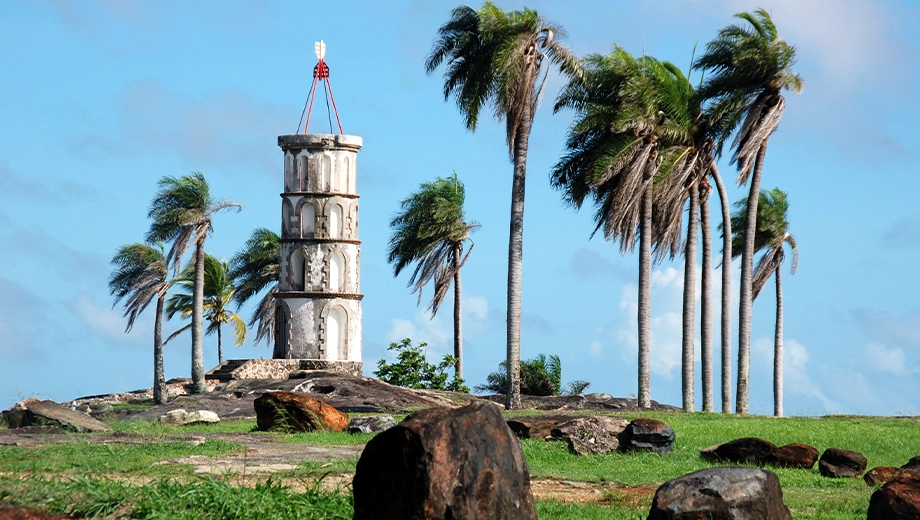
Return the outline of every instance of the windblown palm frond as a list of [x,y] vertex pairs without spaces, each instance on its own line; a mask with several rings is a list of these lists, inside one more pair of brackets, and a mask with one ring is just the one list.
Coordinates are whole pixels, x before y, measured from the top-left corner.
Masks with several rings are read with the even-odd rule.
[[130,332],[136,319],[156,297],[165,294],[169,287],[166,257],[162,242],[157,246],[141,243],[135,243],[120,247],[110,262],[117,267],[109,279],[110,294],[116,298],[113,306],[118,304],[123,298],[127,297],[124,307],[124,316],[129,319],[125,332]]
[[434,295],[427,309],[435,315],[450,287],[455,273],[463,267],[472,249],[472,245],[464,252],[465,244],[471,232],[478,228],[479,224],[465,222],[463,211],[465,191],[455,172],[449,177],[422,184],[419,190],[401,202],[401,210],[391,221],[390,226],[393,232],[389,242],[387,261],[394,265],[394,275],[398,276],[410,264],[417,264],[408,283],[421,302],[423,287],[431,281],[434,285]]
[[230,276],[236,286],[236,291],[233,297],[238,309],[247,301],[268,287],[269,289],[258,304],[248,324],[249,327],[257,326],[255,343],[265,340],[270,348],[274,340],[275,296],[278,289],[280,252],[280,238],[278,234],[265,228],[258,228],[253,233],[244,246],[230,261]]

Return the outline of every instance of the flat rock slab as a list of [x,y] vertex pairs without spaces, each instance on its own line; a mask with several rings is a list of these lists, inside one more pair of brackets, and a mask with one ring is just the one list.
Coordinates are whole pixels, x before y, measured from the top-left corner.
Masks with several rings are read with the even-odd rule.
[[58,404],[49,400],[42,401],[36,400],[29,400],[20,403],[4,413],[9,427],[14,428],[33,426],[53,426],[76,432],[101,432],[111,430],[105,424],[83,413]]
[[[533,396],[521,395],[522,409],[545,411],[574,411],[579,410],[609,412],[640,412],[649,410],[660,411],[682,411],[679,407],[659,403],[651,400],[650,408],[639,408],[637,398],[617,398],[605,393],[594,393],[590,394],[571,396]],[[504,407],[505,396],[500,394],[482,397]]]
[[0,520],[68,520],[67,518],[55,515],[48,514],[44,512],[31,508],[20,506],[5,504],[0,504]]
[[784,505],[782,491],[777,476],[770,471],[746,467],[718,467],[697,471],[666,482],[657,490],[648,516],[648,520],[788,520],[793,520],[789,509]]

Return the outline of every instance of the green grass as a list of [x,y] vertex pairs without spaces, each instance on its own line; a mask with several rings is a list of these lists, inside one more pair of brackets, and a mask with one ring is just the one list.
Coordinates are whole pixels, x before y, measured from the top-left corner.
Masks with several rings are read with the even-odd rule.
[[[650,413],[641,415],[661,420],[669,424],[676,432],[674,451],[666,456],[649,453],[613,453],[601,456],[580,457],[569,454],[564,443],[550,443],[526,439],[522,444],[533,478],[551,478],[592,482],[613,482],[626,485],[656,488],[666,481],[696,470],[716,466],[699,458],[699,449],[745,436],[759,437],[780,445],[795,442],[802,442],[814,446],[821,452],[831,447],[858,451],[867,457],[870,468],[877,466],[901,466],[920,451],[920,425],[916,420],[870,417],[786,418],[725,416],[719,414]],[[865,484],[862,479],[833,479],[822,477],[815,466],[813,470],[766,468],[776,473],[782,485],[785,501],[796,519],[847,519],[864,518],[873,489]],[[631,518],[643,511],[647,513],[651,498],[631,516],[607,516],[611,518]],[[557,505],[543,504],[549,518],[555,518],[551,512]],[[619,515],[623,508],[611,507],[609,513]],[[629,420],[636,415],[623,416]],[[593,518],[587,512],[584,518]]]
[[[271,518],[349,518],[352,506],[350,493],[294,492],[277,481],[260,484],[264,497],[250,488],[237,488],[218,479],[192,477],[190,467],[155,464],[159,461],[191,455],[217,456],[240,452],[240,445],[211,439],[197,447],[180,439],[190,433],[252,433],[256,425],[253,419],[206,425],[172,426],[136,420],[112,425],[116,432],[142,435],[150,441],[144,444],[101,444],[85,442],[88,434],[71,436],[75,441],[36,447],[0,447],[0,486],[0,501],[37,505],[57,513],[108,514],[116,507],[130,518],[257,518],[271,510]],[[538,513],[542,519],[645,519],[651,500],[650,492],[667,480],[714,465],[699,458],[699,449],[745,436],[756,436],[780,445],[793,442],[807,443],[822,451],[832,446],[857,451],[867,456],[870,466],[901,466],[920,451],[920,422],[912,419],[864,417],[783,418],[726,416],[719,414],[649,413],[641,415],[662,420],[671,425],[677,434],[673,452],[664,456],[646,452],[584,457],[570,455],[564,443],[526,440],[521,443],[533,477],[645,487],[645,495],[612,487],[599,504],[562,504],[551,501],[538,501]],[[786,502],[796,519],[864,519],[872,489],[860,479],[831,479],[821,476],[816,469],[807,470],[768,468],[779,476]],[[361,445],[373,436],[326,432],[263,435],[274,442],[334,445]],[[312,481],[317,475],[355,471],[356,459],[331,462],[303,462],[294,470],[277,474],[276,478]],[[121,475],[158,479],[146,487],[100,479],[82,479],[83,475]],[[25,473],[39,475],[25,481],[12,476]],[[629,420],[637,414],[620,415]]]
[[242,452],[244,447],[234,443],[209,439],[197,446],[190,443],[174,442],[154,442],[139,444],[111,444],[91,443],[81,440],[79,436],[74,436],[75,441],[50,444],[37,447],[0,446],[0,472],[43,474],[51,473],[62,476],[79,476],[97,474],[143,475],[145,476],[171,474],[190,471],[186,465],[178,467],[155,464],[160,461],[194,455],[212,457]]
[[351,495],[341,491],[325,491],[314,482],[305,492],[299,493],[275,481],[257,483],[251,488],[234,486],[216,478],[199,478],[189,482],[162,480],[148,486],[139,486],[108,479],[77,478],[60,481],[40,479],[23,480],[0,477],[0,502],[34,506],[40,502],[50,513],[92,518],[109,516],[116,512],[118,518],[147,519],[206,520],[214,519],[259,520],[270,518],[280,520],[333,519],[350,519],[354,511]]

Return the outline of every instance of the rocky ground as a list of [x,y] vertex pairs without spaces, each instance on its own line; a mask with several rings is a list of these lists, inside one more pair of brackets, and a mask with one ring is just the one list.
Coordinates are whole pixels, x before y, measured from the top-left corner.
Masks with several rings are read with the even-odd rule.
[[[282,390],[307,394],[346,412],[403,414],[430,407],[458,407],[483,398],[502,405],[503,395],[479,396],[445,391],[409,389],[390,385],[375,379],[323,372],[304,372],[289,380],[237,380],[224,383],[211,382],[209,394],[191,395],[186,392],[187,380],[170,381],[170,399],[168,403],[144,409],[112,409],[111,404],[128,403],[150,403],[150,390],[76,398],[79,409],[96,416],[115,416],[120,420],[155,420],[175,409],[214,411],[222,420],[255,418],[254,400],[265,392]],[[273,474],[293,470],[303,461],[326,463],[359,458],[364,446],[310,445],[278,442],[284,434],[246,433],[197,433],[179,436],[176,440],[199,444],[210,438],[229,441],[245,446],[246,452],[220,457],[185,457],[162,462],[166,464],[188,464],[194,466],[196,473],[213,473],[248,482],[264,479]],[[571,502],[604,502],[613,499],[629,502],[646,498],[654,493],[653,489],[629,488],[608,483],[587,483],[539,479],[532,482],[535,498]],[[524,409],[544,412],[555,416],[580,415],[586,411],[633,412],[638,410],[636,399],[616,398],[607,394],[596,393],[576,396],[537,397],[523,396]],[[71,436],[57,428],[29,427],[0,430],[0,445],[32,446],[72,440]],[[149,436],[121,433],[96,433],[83,438],[89,443],[149,443]],[[350,486],[354,474],[336,473],[325,476],[324,485],[335,487]],[[653,402],[653,410],[677,410],[676,407]],[[294,479],[286,483],[296,488],[305,484]]]

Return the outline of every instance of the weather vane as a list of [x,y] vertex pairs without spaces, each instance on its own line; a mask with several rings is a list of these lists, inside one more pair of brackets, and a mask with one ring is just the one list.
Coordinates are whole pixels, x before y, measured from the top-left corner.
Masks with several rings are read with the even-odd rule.
[[[316,94],[316,89],[318,82],[322,82],[326,100],[327,111],[329,118],[330,134],[333,130],[331,116],[334,112],[340,135],[344,133],[341,124],[335,103],[334,97],[332,93],[331,82],[329,78],[329,68],[325,61],[326,46],[323,40],[315,42],[314,49],[318,62],[313,71],[313,83],[304,108],[306,115],[306,120],[303,133],[306,134],[308,130],[313,104]],[[332,103],[331,110],[329,106],[330,98]],[[303,122],[304,113],[302,113],[301,122]],[[298,125],[298,134],[300,127],[300,122]]]

